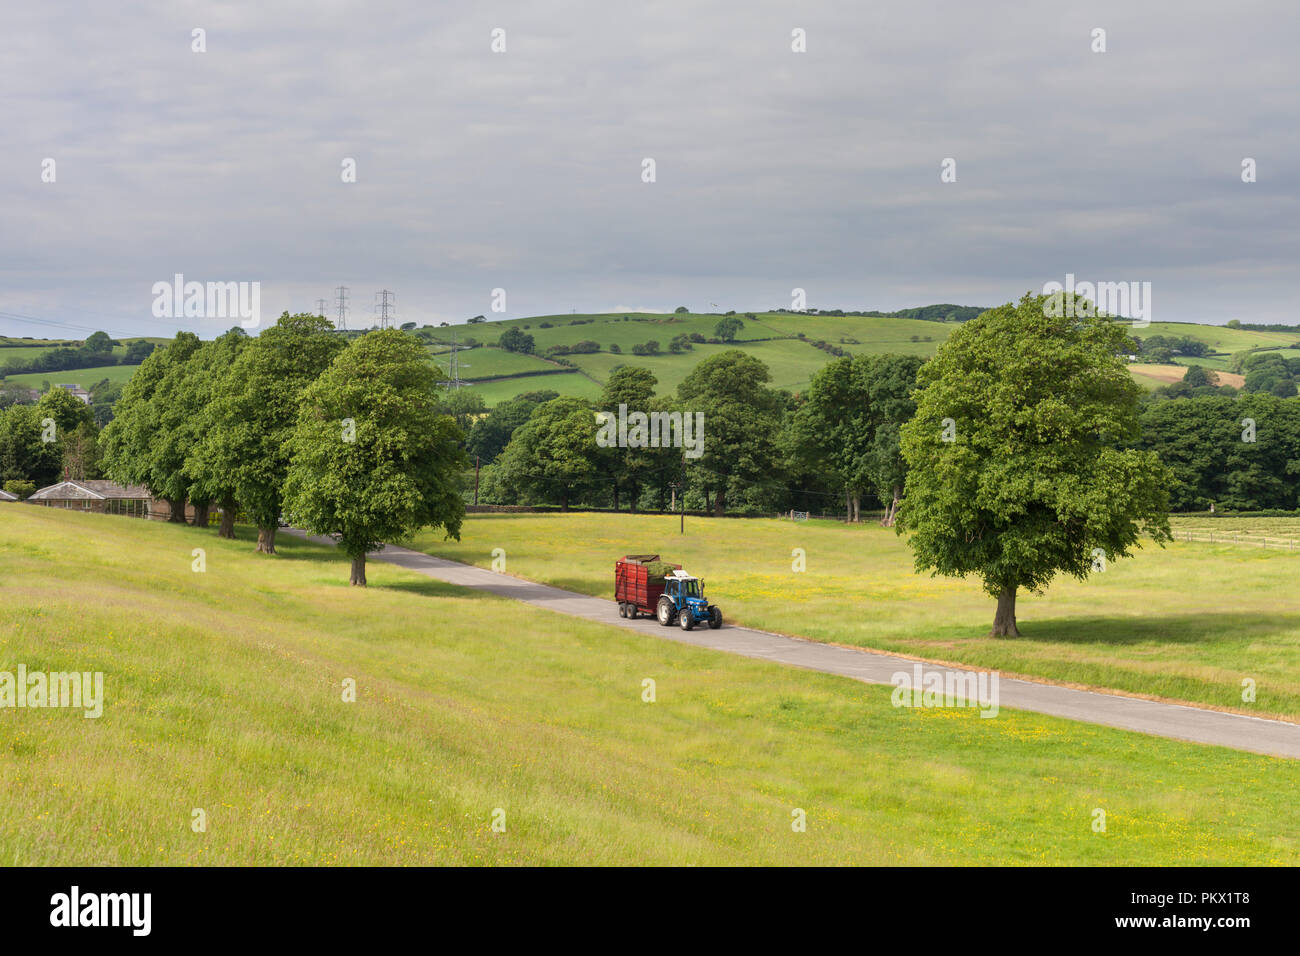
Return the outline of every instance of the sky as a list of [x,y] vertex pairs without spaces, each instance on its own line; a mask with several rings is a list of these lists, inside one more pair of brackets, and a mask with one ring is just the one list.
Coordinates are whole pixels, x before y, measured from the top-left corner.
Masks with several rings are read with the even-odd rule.
[[[427,324],[558,312],[787,309],[800,288],[809,307],[887,310],[943,302],[989,307],[1064,280],[1150,283],[1154,321],[1294,323],[1300,204],[1300,8],[1291,0],[1121,2],[912,0],[906,3],[529,1],[525,2],[102,3],[50,1],[0,11],[0,334],[81,338],[95,328],[119,335],[217,334],[235,323],[228,317],[155,315],[156,282],[258,282],[262,325],[283,311],[337,314],[336,287],[349,287],[349,327],[376,322],[376,292],[393,291],[395,321]],[[1245,159],[1255,160],[1256,182],[1242,182]]]

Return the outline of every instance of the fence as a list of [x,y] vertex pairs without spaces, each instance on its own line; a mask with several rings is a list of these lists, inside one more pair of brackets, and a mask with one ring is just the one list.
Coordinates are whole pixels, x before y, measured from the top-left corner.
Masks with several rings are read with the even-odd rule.
[[1253,535],[1229,531],[1221,532],[1190,530],[1176,530],[1172,532],[1174,541],[1199,542],[1203,543],[1244,545],[1295,551],[1297,547],[1297,539]]

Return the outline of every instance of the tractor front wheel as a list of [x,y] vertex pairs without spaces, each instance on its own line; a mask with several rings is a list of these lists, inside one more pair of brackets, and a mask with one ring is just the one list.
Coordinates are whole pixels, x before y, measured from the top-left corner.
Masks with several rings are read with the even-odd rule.
[[680,612],[679,621],[680,626],[683,631],[689,631],[693,629],[695,622],[692,612],[685,608]]
[[719,608],[715,606],[711,610],[709,621],[709,627],[712,629],[719,629],[722,624],[722,616]]

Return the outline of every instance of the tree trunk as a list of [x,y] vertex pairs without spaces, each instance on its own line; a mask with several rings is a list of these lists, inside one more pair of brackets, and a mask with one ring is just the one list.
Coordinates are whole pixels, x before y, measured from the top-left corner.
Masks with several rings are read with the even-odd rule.
[[218,534],[220,538],[235,539],[234,531],[237,505],[232,498],[222,499],[221,505],[222,515]]
[[722,488],[718,493],[714,503],[714,514],[717,516],[722,516],[725,514],[726,502],[726,489]]
[[850,490],[846,488],[846,523],[851,523],[852,519],[852,513],[851,494]]
[[853,523],[860,523],[860,495],[855,493],[852,498],[852,519]]
[[258,528],[258,539],[256,551],[259,553],[272,554],[276,554],[275,546],[276,526],[268,528]]
[[893,527],[896,523],[896,519],[900,497],[900,490],[896,485],[893,490],[893,495],[892,500],[886,507],[885,513],[880,523],[885,527]]
[[186,499],[182,498],[178,499],[166,499],[170,512],[168,519],[168,523],[186,523],[185,512]]
[[619,488],[617,482],[613,486],[613,509],[616,513],[619,509]]
[[1021,637],[1017,627],[1015,607],[1016,603],[1017,590],[1016,586],[1003,587],[998,597],[998,603],[992,631],[990,636],[1001,637]]
[[197,528],[205,528],[209,527],[209,520],[210,502],[203,502],[201,503],[196,503],[193,521],[193,526]]
[[352,557],[351,566],[350,584],[353,586],[367,587],[366,574],[366,555],[364,554]]

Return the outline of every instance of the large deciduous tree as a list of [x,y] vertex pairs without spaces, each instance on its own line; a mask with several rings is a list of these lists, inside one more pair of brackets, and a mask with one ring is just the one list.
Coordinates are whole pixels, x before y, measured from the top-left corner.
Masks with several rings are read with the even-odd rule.
[[904,355],[859,356],[855,361],[864,362],[872,438],[864,458],[863,473],[885,508],[881,523],[888,527],[894,525],[906,477],[906,466],[901,447],[901,429],[916,412],[914,393],[918,375],[924,361],[921,357]]
[[62,465],[62,444],[58,439],[58,430],[52,432],[42,421],[51,417],[34,405],[14,405],[0,415],[0,480],[29,480],[38,488],[51,484],[58,480]]
[[[670,448],[626,447],[612,445],[599,449],[597,456],[598,467],[610,484],[614,509],[618,510],[622,500],[627,499],[634,510],[642,483],[654,473],[670,466],[679,453]],[[642,413],[647,415],[667,409],[655,399],[656,377],[649,369],[631,366],[622,366],[611,373],[604,386],[598,404],[600,411],[618,419],[621,405],[627,414]]]
[[178,371],[200,347],[198,335],[183,330],[165,347],[149,354],[127,383],[114,409],[114,419],[106,428],[102,437],[104,471],[114,480],[121,483],[146,485],[154,497],[167,500],[170,510],[170,521],[184,523],[188,484],[182,469],[184,457],[168,430],[176,425],[174,418],[164,423],[164,413],[169,410],[170,395],[160,395],[160,390],[170,374],[177,375]]
[[914,356],[892,355],[870,356],[845,356],[827,364],[813,377],[804,404],[797,410],[794,427],[800,442],[804,464],[820,466],[833,482],[844,487],[849,522],[860,519],[860,498],[864,492],[875,493],[885,507],[884,525],[892,525],[906,470],[899,446],[899,430],[916,409],[911,396],[922,359]]
[[404,331],[391,329],[369,333],[340,353],[318,379],[303,391],[298,422],[288,445],[292,457],[284,487],[284,504],[295,520],[313,533],[337,535],[340,547],[351,557],[351,585],[366,585],[366,555],[386,542],[404,538],[427,526],[441,527],[457,540],[465,511],[460,484],[467,459],[461,447],[464,437],[451,416],[440,413],[437,391],[439,375],[430,365],[422,343]]
[[159,390],[160,397],[167,396],[167,406],[162,413],[166,430],[182,459],[183,475],[188,484],[188,493],[195,506],[194,525],[207,527],[210,506],[215,501],[221,509],[220,537],[233,538],[237,506],[233,480],[207,452],[209,446],[206,437],[213,430],[212,405],[217,386],[242,350],[251,341],[242,328],[234,327],[224,334],[202,345],[183,366],[168,373]]
[[558,393],[552,390],[540,390],[523,394],[499,403],[484,415],[475,419],[468,433],[467,450],[470,455],[480,459],[485,465],[493,461],[506,447],[515,431],[524,424],[538,405],[558,397]]
[[214,389],[210,433],[205,454],[217,472],[227,476],[238,501],[258,528],[257,552],[275,554],[275,536],[282,510],[283,489],[289,466],[288,441],[298,423],[300,393],[326,369],[345,345],[326,318],[308,314],[289,315],[286,311],[273,326],[264,330],[239,354]]
[[587,402],[574,397],[560,397],[538,406],[525,424],[516,431],[495,465],[495,480],[500,488],[520,497],[558,502],[564,510],[591,486],[597,475],[598,452],[597,435],[598,428],[593,410]]
[[678,387],[678,399],[683,415],[704,413],[702,456],[696,462],[694,480],[705,494],[712,494],[714,514],[725,514],[729,494],[735,497],[751,485],[772,481],[777,458],[775,438],[780,428],[783,405],[782,396],[766,386],[770,376],[768,368],[762,361],[739,350],[728,350],[699,363]]
[[954,576],[977,575],[998,602],[992,635],[1018,636],[1015,607],[1019,588],[1040,592],[1058,572],[1084,579],[1097,563],[1127,556],[1143,533],[1160,542],[1170,538],[1167,514],[1169,473],[1154,453],[1126,447],[1137,436],[1139,391],[1120,356],[1130,348],[1126,327],[1099,317],[1053,317],[1045,296],[1026,295],[1019,303],[997,307],[958,328],[920,372],[916,414],[902,429],[901,446],[908,468],[899,526],[909,533],[917,570]]

